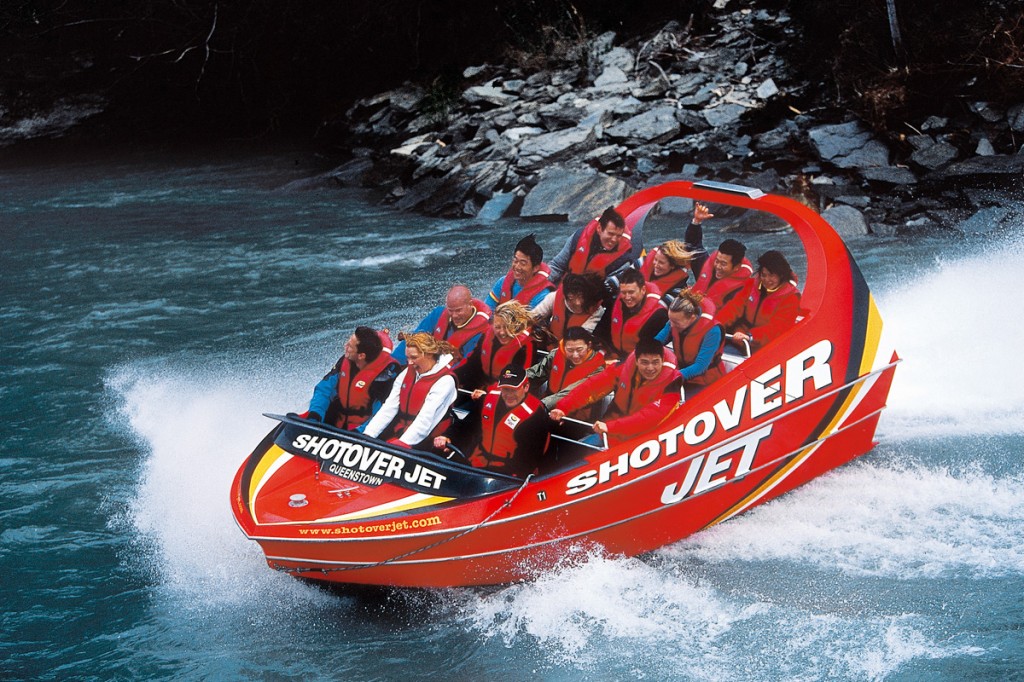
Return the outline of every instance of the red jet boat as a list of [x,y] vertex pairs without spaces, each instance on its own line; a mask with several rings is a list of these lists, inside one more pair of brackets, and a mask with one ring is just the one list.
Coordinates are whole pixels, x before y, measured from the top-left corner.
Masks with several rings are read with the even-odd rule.
[[293,417],[273,417],[280,421],[239,468],[231,488],[231,508],[243,534],[259,543],[271,568],[306,578],[343,583],[422,587],[498,584],[526,579],[596,551],[609,555],[637,555],[679,540],[769,500],[870,450],[899,358],[878,356],[882,323],[867,284],[841,238],[819,215],[797,202],[746,187],[712,182],[673,182],[642,190],[617,207],[633,226],[663,198],[679,197],[767,212],[787,222],[802,242],[807,260],[801,319],[786,333],[747,358],[727,357],[728,371],[721,379],[681,404],[668,420],[636,439],[597,451],[559,440],[549,466],[525,481],[442,459],[434,454],[396,448],[382,441]]

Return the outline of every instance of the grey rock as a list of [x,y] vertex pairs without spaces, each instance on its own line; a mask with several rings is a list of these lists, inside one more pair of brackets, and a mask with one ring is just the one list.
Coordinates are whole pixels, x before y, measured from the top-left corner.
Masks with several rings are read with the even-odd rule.
[[910,158],[913,162],[929,170],[935,170],[955,160],[958,155],[958,150],[951,145],[943,141],[941,141],[914,152]]
[[792,120],[785,120],[780,125],[773,129],[758,135],[755,141],[755,147],[761,150],[777,150],[785,148],[791,144],[799,131],[798,127]]
[[673,80],[673,88],[679,96],[685,96],[695,92],[706,83],[707,78],[704,74],[697,72],[684,74]]
[[848,123],[820,126],[811,130],[809,136],[820,157],[841,168],[863,168],[888,166],[889,152],[885,145],[875,139],[871,133],[858,122],[854,121]]
[[626,148],[620,145],[613,144],[598,147],[586,153],[583,158],[584,161],[601,169],[607,168],[619,164],[625,156]]
[[537,183],[526,196],[519,216],[525,218],[555,220],[567,220],[573,223],[581,223],[590,219],[608,206],[620,203],[630,190],[627,184],[619,179],[595,172],[576,171],[556,166],[544,169],[540,174]]
[[1010,129],[1014,132],[1024,132],[1024,103],[1011,107],[1007,112],[1007,118]]
[[492,85],[472,86],[462,93],[462,99],[470,104],[488,104],[496,106],[500,106],[515,101],[515,96],[509,94],[504,92],[499,88]]
[[681,106],[690,107],[694,108],[703,106],[711,101],[714,95],[713,91],[717,88],[712,84],[708,84],[703,86],[693,94],[685,97],[680,98],[679,102]]
[[745,113],[746,109],[742,106],[730,103],[725,103],[715,107],[703,110],[703,116],[710,126],[717,128],[732,125],[738,122],[741,116]]
[[993,156],[996,152],[991,142],[988,137],[982,136],[979,140],[974,153],[979,156]]
[[917,179],[913,172],[906,168],[893,166],[884,166],[886,167],[868,168],[864,168],[859,170],[862,177],[868,180],[891,185],[907,185],[915,183]]
[[740,61],[735,64],[733,71],[736,77],[742,77],[746,75],[749,69],[749,65],[744,61]]
[[663,138],[670,137],[678,133],[680,125],[675,115],[675,108],[671,106],[661,106],[640,114],[608,128],[605,132],[610,139],[620,140],[635,139],[645,142],[650,142]]
[[989,102],[974,102],[969,105],[972,111],[984,120],[990,123],[997,122],[1003,118],[1003,112]]
[[612,68],[617,69],[625,74],[632,71],[635,65],[635,58],[633,53],[628,48],[621,47],[615,47],[600,56],[599,60],[605,70]]
[[406,86],[401,88],[394,90],[389,93],[389,99],[391,107],[405,113],[410,113],[416,111],[424,96],[424,90],[417,86]]
[[705,117],[692,111],[685,109],[676,109],[674,114],[685,132],[702,132],[711,128]]
[[952,178],[976,175],[981,176],[1018,176],[1024,173],[1024,155],[997,155],[982,157],[975,157],[954,163],[938,172],[941,177]]
[[594,131],[590,128],[575,127],[567,129],[555,131],[526,139],[520,146],[520,154],[530,155],[546,159],[571,149],[579,151],[586,151],[593,146],[594,139]]
[[600,88],[616,84],[626,83],[628,78],[625,72],[617,66],[607,66],[603,71],[599,77],[595,79],[594,86]]
[[507,80],[502,83],[502,91],[513,94],[517,94],[521,93],[526,85],[526,81],[521,79],[510,79],[512,80]]
[[475,192],[484,197],[493,196],[494,190],[505,180],[508,164],[503,161],[482,161],[468,165],[464,172]]
[[516,143],[526,138],[544,134],[545,130],[539,127],[520,126],[506,129],[501,133],[501,137],[509,142]]
[[921,126],[921,131],[938,130],[946,128],[949,124],[949,119],[945,117],[931,116],[925,120]]
[[930,135],[915,135],[907,137],[907,142],[913,147],[915,151],[919,151],[927,149],[935,145],[936,143],[935,139]]
[[466,79],[473,79],[487,71],[489,67],[486,65],[472,66],[466,67],[461,75]]
[[330,175],[335,181],[344,186],[360,185],[366,175],[374,166],[373,162],[368,158],[355,158],[330,171]]
[[871,202],[867,196],[859,195],[844,195],[836,196],[835,200],[837,203],[849,205],[860,209],[867,208]]
[[477,218],[483,221],[492,222],[500,219],[506,216],[517,197],[514,192],[500,192],[494,194],[483,206],[477,214]]
[[999,206],[984,208],[978,211],[958,225],[957,229],[967,235],[978,235],[990,233],[1014,224],[1019,224],[1024,217],[1024,204],[1015,203],[1005,206]]
[[755,94],[759,99],[766,100],[778,94],[779,90],[773,78],[769,78],[756,88]]
[[770,214],[760,211],[749,211],[744,213],[735,221],[727,227],[728,230],[745,233],[768,233],[781,232],[791,229],[785,221]]
[[866,235],[870,233],[868,222],[862,213],[851,205],[835,205],[823,211],[821,215],[836,231],[843,239]]

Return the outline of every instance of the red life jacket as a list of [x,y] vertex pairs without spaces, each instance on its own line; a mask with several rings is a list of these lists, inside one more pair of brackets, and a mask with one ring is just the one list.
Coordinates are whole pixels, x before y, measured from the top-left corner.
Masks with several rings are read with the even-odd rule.
[[[505,413],[500,420],[496,419],[496,411],[501,404],[500,390],[493,388],[488,392],[481,409],[482,441],[468,461],[473,466],[516,475],[516,454],[517,446],[514,435],[516,428],[543,407],[539,399],[529,394],[521,404]],[[543,450],[546,450],[550,439],[546,439]]]
[[692,288],[693,291],[703,293],[712,300],[719,309],[723,307],[725,303],[735,297],[741,288],[748,283],[753,274],[753,267],[749,259],[744,258],[738,268],[730,275],[724,278],[713,281],[714,275],[714,261],[720,251],[716,250],[710,256],[703,266],[701,272]]
[[607,276],[609,267],[632,248],[631,240],[632,230],[628,225],[615,250],[611,252],[590,253],[591,243],[598,230],[599,224],[596,218],[588,224],[582,232],[567,267],[568,272],[583,274],[587,272],[594,272],[603,277]]
[[[450,368],[446,367],[434,373],[421,376],[417,379],[415,369],[408,367],[400,388],[398,413],[392,422],[391,427],[395,438],[401,436],[408,427],[415,419],[422,408],[429,391],[438,380],[445,376],[450,376],[458,382]],[[444,433],[451,424],[451,416],[445,416],[433,429],[426,440],[429,440]]]
[[557,339],[562,339],[567,329],[574,326],[582,326],[590,318],[590,314],[585,312],[577,313],[572,312],[566,304],[563,287],[559,286],[556,291],[552,307],[551,316],[548,329]]
[[660,296],[660,290],[650,283],[646,284],[647,291],[640,310],[625,319],[621,298],[617,298],[612,309],[612,316],[610,324],[610,334],[612,345],[623,357],[632,352],[639,339],[639,333],[643,326],[656,311],[665,308]]
[[[721,325],[714,318],[714,304],[706,297],[702,302],[702,312],[695,323],[682,334],[670,325],[673,349],[678,361],[679,368],[687,367],[694,362],[699,352],[701,343],[709,330],[717,326],[721,329]],[[723,329],[720,343],[713,360],[704,374],[691,378],[687,382],[699,385],[708,385],[725,374],[720,362],[725,342],[725,334]]]
[[654,273],[654,262],[655,256],[661,251],[660,247],[655,247],[646,256],[639,270],[647,282],[656,284],[663,293],[672,293],[674,289],[681,289],[685,286],[689,276],[689,270],[685,267],[677,267],[673,266],[669,271],[660,277],[656,277]]
[[451,345],[455,346],[463,357],[467,354],[463,353],[463,347],[477,335],[485,333],[489,327],[490,319],[489,309],[483,302],[472,298],[472,304],[476,311],[467,323],[460,328],[451,323],[451,317],[448,309],[444,308],[433,331],[433,336],[440,340],[447,340]]
[[[636,370],[636,357],[632,352],[619,367],[619,371],[615,384],[615,394],[611,404],[605,416],[605,422],[614,417],[626,416],[662,398],[666,385],[675,380],[678,375],[675,366],[667,363],[663,364],[660,374],[652,381],[633,387],[633,381]],[[619,434],[625,436],[634,434]]]
[[338,375],[337,395],[339,407],[334,426],[345,429],[354,429],[366,422],[371,415],[372,402],[369,390],[375,379],[389,366],[398,364],[391,356],[389,350],[383,350],[375,359],[360,370],[346,358],[341,359]]
[[494,335],[493,328],[489,328],[480,343],[481,359],[481,367],[487,378],[488,383],[496,380],[501,370],[511,363],[514,357],[521,348],[526,349],[523,361],[524,366],[528,366],[532,360],[533,348],[530,333],[524,330],[503,345],[499,345]]
[[[799,312],[800,292],[792,281],[787,281],[772,292],[765,292],[763,296],[759,279],[751,279],[744,293],[745,297],[743,301],[732,301],[721,322],[729,324],[733,331],[740,331],[751,333],[754,329],[755,342],[758,346],[762,346],[775,338],[795,323]],[[734,315],[737,307],[741,307],[742,314],[738,316]],[[780,310],[784,311],[779,315]]]
[[605,357],[602,351],[592,351],[590,357],[586,359],[579,365],[571,366],[566,356],[563,341],[559,345],[552,360],[551,369],[548,379],[548,394],[558,393],[566,387],[589,376],[596,370],[604,366]]
[[512,300],[516,300],[528,306],[536,295],[543,291],[551,288],[550,277],[550,269],[548,265],[542,262],[539,269],[514,297],[511,292],[516,281],[512,269],[510,268],[501,286],[500,299],[496,305]]

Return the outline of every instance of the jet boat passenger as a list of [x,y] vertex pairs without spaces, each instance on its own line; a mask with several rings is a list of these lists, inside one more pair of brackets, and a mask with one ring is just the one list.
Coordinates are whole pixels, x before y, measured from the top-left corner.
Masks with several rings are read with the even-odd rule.
[[455,348],[446,341],[440,341],[426,332],[415,332],[405,336],[408,365],[397,377],[390,393],[381,407],[366,424],[363,432],[368,436],[388,439],[390,443],[415,448],[430,447],[434,437],[444,432],[450,424],[450,408],[457,396],[457,381],[449,365]]
[[[436,307],[416,327],[415,332],[428,332],[439,340],[448,341],[457,351],[456,366],[470,355],[489,327],[490,321],[490,311],[484,303],[472,297],[471,289],[464,285],[458,284],[451,287],[446,296],[445,305]],[[406,361],[404,342],[400,342],[392,354],[400,364]]]
[[595,273],[588,273],[581,275],[568,273],[555,291],[549,293],[530,313],[534,323],[547,326],[547,329],[555,339],[563,339],[567,329],[576,326],[582,327],[592,332],[596,327],[605,311],[602,304],[606,291],[601,277]]
[[718,312],[718,319],[727,331],[732,332],[734,342],[747,342],[756,350],[776,338],[795,324],[800,309],[800,293],[794,283],[795,277],[787,260],[780,251],[770,250],[758,257],[758,277],[750,279],[745,288]]
[[496,281],[486,302],[492,312],[499,304],[509,300],[516,300],[531,308],[536,307],[554,287],[549,280],[550,269],[543,261],[543,249],[536,243],[534,235],[530,234],[519,241],[515,248],[510,269],[507,274]]
[[642,274],[630,267],[619,276],[620,284],[619,294],[613,306],[605,314],[595,330],[595,336],[600,339],[611,352],[619,358],[625,358],[634,348],[638,339],[644,336],[653,337],[662,330],[667,321],[667,313],[658,290],[646,282]]
[[608,207],[599,218],[573,233],[556,256],[549,262],[552,282],[558,284],[567,272],[579,273],[594,272],[604,278],[618,271],[639,257],[642,252],[642,226],[635,226],[632,231],[627,229],[625,219],[614,208]]
[[460,384],[465,388],[482,392],[483,388],[496,381],[502,368],[510,364],[524,366],[532,361],[533,345],[528,327],[531,321],[527,308],[521,302],[512,300],[501,304],[496,309],[489,328],[481,341],[463,364],[456,369]]
[[695,292],[706,294],[714,302],[716,309],[720,309],[737,295],[751,280],[754,268],[746,257],[746,248],[739,240],[727,239],[722,242],[717,250],[713,252],[704,264],[693,288]]
[[401,365],[392,358],[392,341],[386,330],[377,332],[367,326],[359,326],[346,341],[343,354],[331,370],[315,387],[306,418],[316,421],[323,420],[340,428],[350,430],[357,429],[369,419],[374,410],[382,404],[390,392]]
[[681,401],[681,378],[672,365],[664,362],[666,348],[654,338],[644,337],[639,340],[633,353],[619,364],[608,366],[601,372],[582,382],[557,404],[551,415],[552,420],[560,421],[567,415],[594,403],[614,391],[614,397],[602,421],[593,422],[594,434],[607,434],[610,441],[621,442],[642,434],[650,433],[671,414]]
[[527,376],[536,384],[546,382],[542,401],[549,410],[554,408],[558,401],[587,378],[603,370],[605,366],[605,358],[604,353],[594,347],[594,339],[591,333],[583,327],[575,326],[568,329],[556,349],[527,370]]
[[446,435],[436,437],[433,444],[439,451],[454,442],[468,457],[470,465],[523,478],[537,469],[549,444],[550,424],[547,408],[529,392],[530,385],[526,370],[518,365],[509,365],[500,372],[496,384],[489,389],[481,402],[474,402],[465,419],[455,422]]
[[677,240],[669,240],[651,250],[642,261],[637,263],[636,267],[648,282],[656,286],[661,290],[664,302],[668,305],[688,283],[690,274],[690,265],[695,254],[686,248],[685,244]]
[[704,387],[725,374],[720,363],[725,341],[724,331],[714,316],[714,304],[702,294],[686,288],[671,304],[668,311],[669,324],[658,334],[658,340],[671,343],[675,354],[678,371],[684,382],[692,387]]

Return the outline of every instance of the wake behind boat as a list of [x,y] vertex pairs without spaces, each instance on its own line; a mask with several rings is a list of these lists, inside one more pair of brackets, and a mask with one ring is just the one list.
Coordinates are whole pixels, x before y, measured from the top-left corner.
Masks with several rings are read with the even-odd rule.
[[592,449],[572,441],[555,441],[540,470],[522,480],[292,416],[271,416],[279,422],[236,472],[231,491],[232,511],[242,531],[261,545],[271,567],[297,576],[334,582],[423,587],[493,584],[530,578],[595,550],[611,555],[637,555],[681,539],[771,499],[870,450],[898,358],[880,353],[881,320],[868,287],[841,238],[818,214],[792,200],[724,183],[673,182],[642,190],[617,207],[630,226],[637,224],[662,198],[679,197],[770,213],[789,224],[802,242],[808,261],[798,323],[749,357],[726,356],[724,376],[682,404],[668,418],[641,435],[606,449]]

